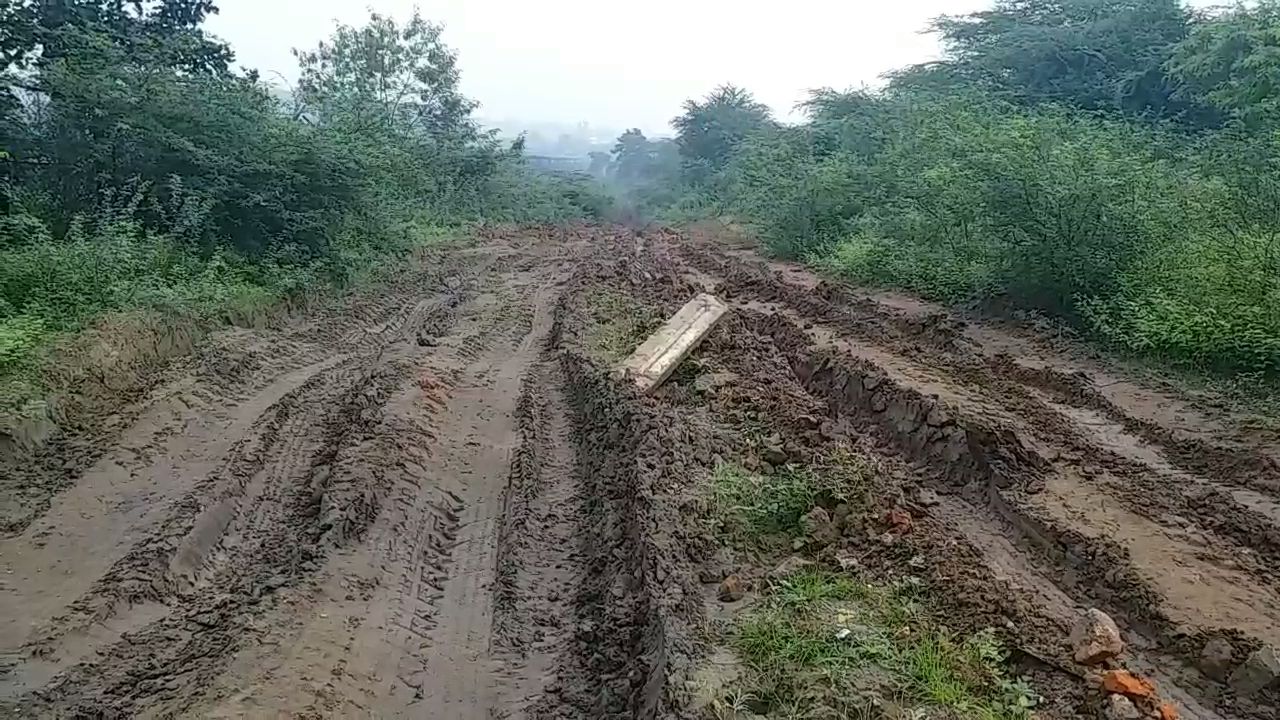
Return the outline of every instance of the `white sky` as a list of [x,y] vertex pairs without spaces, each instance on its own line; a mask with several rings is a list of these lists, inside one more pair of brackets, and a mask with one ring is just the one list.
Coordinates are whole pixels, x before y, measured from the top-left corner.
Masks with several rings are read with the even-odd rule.
[[459,53],[464,92],[482,103],[479,114],[488,120],[582,122],[614,128],[638,126],[650,133],[669,132],[667,124],[686,98],[703,95],[721,82],[745,86],[784,117],[809,89],[827,86],[841,88],[876,83],[883,72],[937,56],[936,40],[919,33],[931,18],[944,13],[964,13],[990,6],[989,0],[792,0],[788,2],[737,0],[647,0],[641,3],[600,0],[286,0],[219,0],[221,14],[208,22],[211,30],[232,44],[241,65],[259,69],[267,79],[277,72],[292,81],[297,70],[289,49],[312,46],[331,32],[335,21],[359,25],[370,8],[404,19],[417,4],[426,18],[445,25],[444,41]]

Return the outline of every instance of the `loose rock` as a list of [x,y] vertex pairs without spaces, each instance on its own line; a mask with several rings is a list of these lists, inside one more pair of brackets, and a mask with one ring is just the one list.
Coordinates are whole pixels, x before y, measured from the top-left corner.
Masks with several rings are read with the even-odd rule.
[[1135,675],[1126,670],[1112,670],[1105,673],[1102,680],[1103,689],[1110,693],[1115,693],[1123,695],[1131,699],[1145,699],[1153,697],[1155,693],[1154,685],[1144,678]]
[[1095,608],[1091,608],[1077,622],[1072,628],[1069,638],[1075,661],[1088,665],[1094,665],[1116,657],[1125,650],[1125,643],[1117,626],[1113,619],[1105,613]]
[[1234,649],[1230,642],[1221,637],[1215,637],[1207,642],[1202,650],[1198,663],[1198,668],[1209,678],[1219,682],[1226,682],[1234,666]]
[[718,590],[718,598],[723,602],[735,602],[741,600],[745,595],[745,584],[740,576],[735,574],[727,577],[720,583]]
[[912,528],[913,522],[909,513],[899,508],[893,508],[886,513],[885,520],[890,529],[890,532],[901,534],[909,533]]
[[919,488],[916,493],[916,502],[923,507],[932,507],[941,503],[940,499],[936,491],[928,488]]
[[762,458],[768,463],[775,466],[785,465],[788,459],[788,455],[781,445],[768,445],[763,448],[761,454]]
[[1231,688],[1241,697],[1248,697],[1254,695],[1273,682],[1280,674],[1280,655],[1274,647],[1264,646],[1250,655],[1230,676],[1228,682]]
[[735,373],[727,372],[719,372],[700,375],[694,381],[694,389],[698,392],[704,394],[712,392],[739,379]]
[[823,546],[835,541],[839,536],[838,528],[827,511],[821,507],[814,507],[801,518],[801,526],[810,543],[816,545]]
[[1106,699],[1103,709],[1103,715],[1106,720],[1140,720],[1142,716],[1140,712],[1133,702],[1123,695],[1117,694],[1109,694]]

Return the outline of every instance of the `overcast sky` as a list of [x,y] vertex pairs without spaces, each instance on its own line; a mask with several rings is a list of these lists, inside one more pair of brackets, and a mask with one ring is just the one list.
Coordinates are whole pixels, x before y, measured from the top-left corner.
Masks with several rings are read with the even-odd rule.
[[480,116],[494,120],[587,122],[608,127],[638,126],[650,133],[666,132],[682,101],[726,82],[742,84],[785,116],[809,89],[826,86],[841,88],[876,83],[883,72],[937,56],[937,41],[919,33],[933,16],[989,7],[989,0],[798,0],[750,3],[739,0],[647,0],[641,3],[600,0],[308,0],[218,0],[222,12],[208,23],[211,30],[232,44],[240,64],[293,80],[297,70],[289,49],[311,46],[330,33],[336,21],[359,25],[370,8],[405,19],[417,4],[426,18],[445,25],[444,40],[459,53],[465,93],[481,102]]

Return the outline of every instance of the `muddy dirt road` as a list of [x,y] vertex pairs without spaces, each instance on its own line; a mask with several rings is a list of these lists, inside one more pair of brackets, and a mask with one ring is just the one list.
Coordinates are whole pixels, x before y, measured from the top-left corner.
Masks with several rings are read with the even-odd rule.
[[[1084,608],[1099,607],[1116,618],[1130,643],[1126,666],[1151,677],[1186,718],[1276,718],[1276,686],[1244,696],[1203,666],[1204,645],[1225,642],[1234,667],[1264,644],[1280,645],[1280,441],[1229,412],[1138,381],[1072,348],[1022,329],[962,320],[910,298],[850,291],[705,235],[573,227],[484,231],[474,245],[434,253],[387,288],[283,330],[228,332],[193,362],[118,415],[112,442],[50,466],[73,478],[32,521],[0,539],[0,713],[10,717],[641,718],[690,716],[684,684],[708,655],[706,570],[717,551],[705,528],[700,487],[718,462],[760,463],[760,436],[773,436],[790,462],[803,462],[837,442],[852,442],[878,458],[877,501],[909,508],[917,529],[896,547],[854,538],[866,573],[920,576],[963,628],[995,627],[1043,698],[1043,717],[1095,717],[1101,703],[1094,676],[1070,660],[1068,629]],[[672,380],[648,399],[611,376],[600,340],[607,313],[664,317],[702,289],[728,300],[734,309]]]

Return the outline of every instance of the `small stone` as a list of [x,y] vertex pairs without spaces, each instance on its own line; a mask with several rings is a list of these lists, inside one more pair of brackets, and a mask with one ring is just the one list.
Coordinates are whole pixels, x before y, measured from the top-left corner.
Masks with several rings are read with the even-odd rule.
[[1111,670],[1104,673],[1102,680],[1103,689],[1110,693],[1115,693],[1123,695],[1131,699],[1144,699],[1154,697],[1155,689],[1152,683],[1144,678],[1135,675],[1126,670]]
[[827,511],[821,507],[814,507],[801,518],[801,526],[806,536],[811,543],[818,545],[825,545],[835,541],[839,535],[838,528]]
[[929,426],[938,427],[945,425],[951,421],[949,414],[943,406],[939,405],[935,405],[929,412],[926,418],[926,422]]
[[918,504],[924,507],[932,507],[937,505],[941,502],[937,492],[929,488],[919,488],[916,493],[916,500]]
[[1231,688],[1241,697],[1251,697],[1272,683],[1280,674],[1280,656],[1275,648],[1270,646],[1264,646],[1250,655],[1230,676],[1228,682]]
[[1230,642],[1222,637],[1216,637],[1209,640],[1202,650],[1197,665],[1201,672],[1209,678],[1219,682],[1226,682],[1234,666],[1234,649]]
[[716,373],[710,373],[701,375],[696,378],[693,385],[695,390],[700,393],[706,394],[735,381],[738,377],[735,373],[727,372],[720,372]]
[[744,583],[740,576],[735,574],[727,577],[720,583],[718,590],[718,596],[719,600],[726,603],[739,601],[745,596],[745,588]]
[[844,550],[837,550],[836,555],[836,560],[841,570],[849,571],[860,567],[861,562],[858,557]]
[[1179,720],[1179,713],[1176,707],[1171,703],[1166,702],[1166,703],[1161,704],[1158,710],[1160,720]]
[[871,375],[863,378],[862,383],[865,390],[874,390],[881,384],[882,378],[874,375]]
[[911,531],[913,525],[913,521],[911,515],[903,509],[897,508],[893,508],[886,513],[885,518],[885,522],[889,527],[891,532],[901,534],[905,534]]
[[786,578],[804,568],[815,564],[811,561],[794,555],[789,557],[769,572],[770,579],[777,580]]
[[788,457],[787,452],[779,445],[771,445],[763,448],[761,454],[762,458],[771,465],[778,466],[786,464]]
[[888,406],[888,402],[884,395],[880,393],[877,393],[871,397],[871,407],[874,412],[882,412],[886,410]]
[[1119,694],[1110,694],[1104,704],[1103,713],[1105,720],[1140,720],[1142,716],[1139,710],[1129,698]]
[[1074,624],[1068,640],[1073,650],[1074,658],[1077,662],[1087,665],[1095,665],[1118,656],[1125,648],[1125,643],[1117,626],[1113,619],[1105,613],[1095,608],[1091,608]]

